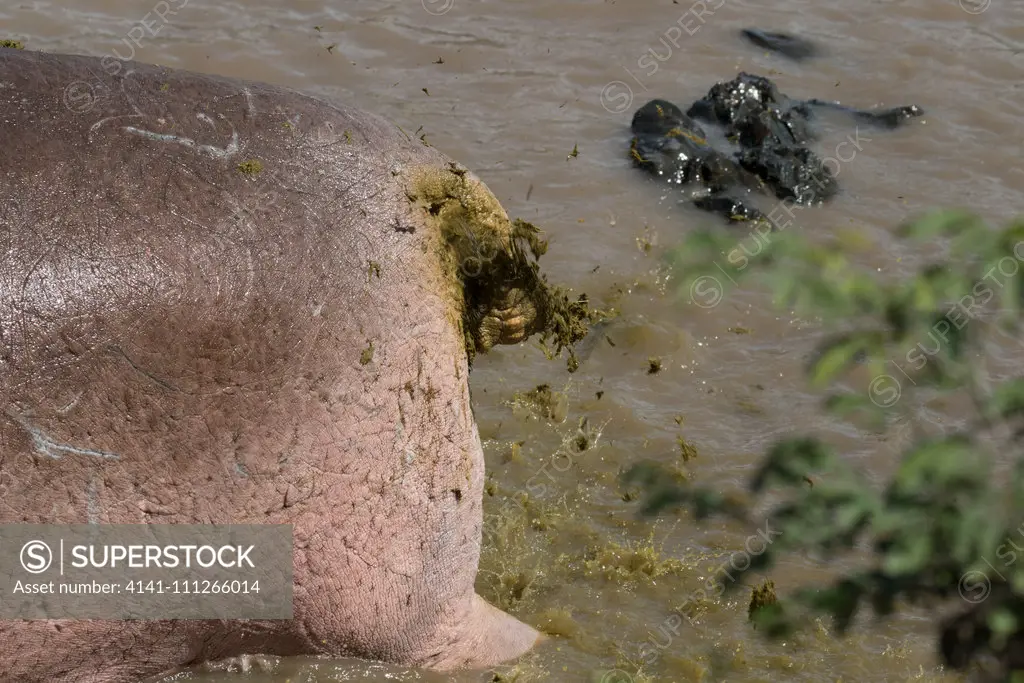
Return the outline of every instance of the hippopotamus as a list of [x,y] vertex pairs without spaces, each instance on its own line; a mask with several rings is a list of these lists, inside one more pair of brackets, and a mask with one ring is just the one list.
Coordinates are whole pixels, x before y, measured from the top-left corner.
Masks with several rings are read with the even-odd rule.
[[[833,109],[874,127],[892,129],[924,113],[916,104],[881,110],[862,110],[822,99],[794,100],[787,96],[768,78],[741,71],[734,80],[715,84],[704,97],[693,103],[686,112],[663,98],[650,101],[635,112],[631,124],[632,138],[630,152],[634,165],[681,188],[685,200],[702,209],[715,212],[732,222],[767,221],[765,214],[750,203],[759,194],[769,194],[798,206],[816,205],[832,198],[839,191],[836,176],[808,145],[817,138],[811,124],[817,109]],[[806,59],[821,53],[811,42],[784,34],[745,29],[740,33],[752,42],[795,59]],[[701,122],[714,127],[726,143],[715,147]]]
[[559,345],[580,340],[580,303],[547,282],[536,264],[544,245],[533,226],[511,218],[473,172],[375,114],[286,88],[128,61],[112,69],[98,58],[0,49],[0,148],[4,157],[0,209],[4,258],[0,266],[0,523],[153,524],[288,524],[293,526],[293,618],[277,620],[0,620],[0,680],[24,683],[128,683],[206,661],[252,654],[350,656],[439,670],[487,667],[518,657],[539,642],[539,632],[489,604],[474,592],[482,529],[483,451],[471,408],[468,379],[472,354],[571,326]]

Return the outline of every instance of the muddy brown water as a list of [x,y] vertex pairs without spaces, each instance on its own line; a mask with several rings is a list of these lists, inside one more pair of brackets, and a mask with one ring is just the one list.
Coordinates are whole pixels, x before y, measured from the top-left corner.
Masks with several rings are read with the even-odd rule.
[[[747,288],[717,293],[710,278],[697,296],[679,295],[660,267],[662,253],[689,230],[711,221],[632,169],[626,154],[630,113],[652,96],[686,104],[741,69],[772,76],[791,96],[835,98],[858,106],[918,104],[928,116],[895,133],[858,129],[859,144],[835,151],[854,129],[832,124],[818,150],[836,160],[843,193],[827,207],[800,210],[791,229],[848,235],[856,260],[891,278],[910,272],[924,254],[892,239],[894,225],[935,204],[968,207],[996,223],[1011,219],[1022,205],[1019,126],[1024,122],[1024,5],[1006,0],[909,0],[900,3],[791,0],[757,3],[740,0],[582,2],[437,0],[351,3],[78,0],[74,3],[0,3],[0,37],[22,38],[31,49],[132,57],[170,66],[263,80],[334,96],[386,115],[478,172],[511,212],[544,228],[552,245],[542,262],[550,276],[622,311],[618,317],[586,350],[581,369],[572,376],[530,344],[501,348],[478,360],[471,379],[475,412],[485,444],[492,485],[479,591],[525,620],[559,636],[520,663],[508,679],[575,681],[851,681],[960,680],[939,667],[931,645],[935,620],[913,609],[883,624],[865,620],[849,638],[833,639],[825,625],[782,644],[762,641],[746,622],[748,588],[712,601],[691,600],[684,619],[672,616],[735,551],[759,549],[758,529],[720,521],[698,525],[686,514],[669,515],[656,524],[638,520],[616,479],[620,469],[643,457],[682,467],[699,483],[734,491],[743,487],[766,446],[792,430],[821,433],[874,478],[883,478],[911,434],[905,423],[879,438],[822,416],[800,373],[822,329],[818,322],[771,309],[767,292]],[[275,663],[269,672],[185,672],[172,680],[276,682],[481,680],[479,676],[445,676],[362,662],[297,659]],[[746,25],[795,32],[827,45],[826,57],[799,65],[744,44],[734,34]],[[832,570],[795,555],[772,572],[779,592],[832,577]],[[560,394],[552,417],[537,416],[513,397],[545,382]],[[1004,337],[990,347],[993,369],[1008,374],[1023,356],[1020,341]],[[936,429],[957,422],[953,408],[923,404],[916,413]],[[585,416],[592,446],[580,454],[567,446]],[[681,435],[698,449],[698,457],[683,465],[676,441]],[[737,231],[737,243],[755,252],[755,240]],[[646,373],[651,356],[661,358],[662,372]],[[528,514],[507,501],[526,494]],[[656,652],[638,672],[646,644]],[[707,276],[724,280],[714,264],[706,264]]]

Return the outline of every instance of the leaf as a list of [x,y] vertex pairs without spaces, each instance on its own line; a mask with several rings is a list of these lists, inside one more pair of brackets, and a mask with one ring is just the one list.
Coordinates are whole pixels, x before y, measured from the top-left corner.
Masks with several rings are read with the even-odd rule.
[[834,458],[832,452],[816,439],[802,438],[795,438],[778,442],[767,454],[761,467],[750,483],[751,492],[760,492],[766,487],[775,483],[804,486],[805,479],[815,471],[825,468]]
[[882,570],[890,576],[901,576],[912,575],[923,570],[929,559],[933,549],[931,536],[921,530],[916,530],[912,533],[903,534],[899,541],[890,547],[882,562]]
[[931,283],[925,278],[919,276],[911,279],[911,286],[913,310],[920,312],[929,312],[934,310],[938,303],[938,299]]
[[963,504],[958,507],[956,534],[950,539],[949,555],[963,572],[968,567],[976,563],[982,558],[993,558],[998,545],[1006,536],[1004,525],[996,523],[994,510],[987,500],[981,500],[972,505]]
[[845,545],[852,546],[855,534],[864,528],[870,521],[876,508],[870,494],[868,493],[852,498],[844,504],[837,506],[835,513],[835,525],[836,537],[843,537]]
[[725,498],[720,492],[701,489],[695,492],[692,498],[697,519],[704,519],[717,512],[725,510],[726,506],[726,502]]
[[794,303],[801,288],[801,281],[795,274],[783,273],[772,279],[773,289],[773,299],[779,307],[789,307]]
[[985,478],[988,469],[979,466],[978,454],[973,446],[964,436],[953,436],[944,439],[921,442],[904,455],[899,470],[890,485],[889,495],[896,497],[945,493],[953,494],[965,487],[976,488]]
[[750,565],[749,570],[762,573],[766,573],[774,566],[775,560],[775,554],[772,550],[771,545],[768,545],[764,552],[750,555]]
[[885,297],[881,287],[868,274],[854,273],[849,276],[843,287],[843,293],[850,300],[852,308],[859,314],[875,314],[881,307]]
[[1004,608],[1000,608],[992,611],[989,615],[987,621],[988,625],[996,635],[1007,636],[1013,633],[1017,630],[1019,623],[1017,616],[1008,609]]
[[993,418],[1001,418],[1005,419],[1019,417],[1024,415],[1024,379],[1013,379],[997,385],[985,403],[985,414]]
[[928,214],[912,222],[902,225],[895,232],[900,237],[908,237],[919,240],[929,240],[964,233],[980,222],[974,214],[960,210],[940,210]]
[[782,604],[776,603],[756,609],[751,615],[750,619],[756,629],[772,639],[785,638],[794,632],[795,626],[788,617]]
[[863,337],[859,335],[843,335],[822,345],[815,360],[811,365],[809,371],[812,384],[819,387],[826,385],[853,364],[858,354],[865,346]]
[[884,312],[884,320],[892,329],[893,337],[898,340],[903,338],[906,334],[911,324],[911,317],[907,306],[901,301],[897,299],[893,299],[887,302]]
[[873,593],[871,596],[871,603],[874,613],[879,616],[887,616],[893,613],[895,609],[895,600],[898,589],[893,582],[882,579],[876,582]]
[[839,416],[843,416],[869,409],[873,405],[866,395],[850,393],[843,394],[834,394],[827,397],[824,406],[827,411]]
[[860,601],[864,594],[864,588],[857,576],[840,580],[830,587],[817,590],[803,590],[798,593],[798,598],[803,602],[817,611],[829,614],[834,618],[836,627],[840,634],[845,633],[858,609]]
[[1015,464],[1011,481],[1011,487],[1012,505],[1017,509],[1024,509],[1024,458],[1020,458]]
[[1014,564],[1011,570],[1009,583],[1014,593],[1018,595],[1024,594],[1024,567],[1018,564]]
[[1019,619],[1008,607],[997,607],[989,613],[986,622],[992,632],[989,644],[990,648],[996,652],[1004,651],[1010,637],[1019,631]]
[[643,460],[632,465],[627,471],[622,474],[621,478],[624,484],[628,484],[652,485],[659,480],[663,472],[663,468],[653,461],[649,460]]
[[1010,276],[998,270],[995,276],[1000,284],[1000,314],[1002,318],[1017,319],[1020,317],[1020,300],[1018,288],[1013,286],[1013,278],[1019,277],[1020,263],[1011,257],[1006,257],[1011,259],[1014,267]]
[[660,486],[649,492],[640,511],[640,514],[647,517],[654,516],[667,510],[687,502],[690,498],[686,490],[676,486],[668,485],[664,486]]
[[621,476],[621,480],[624,485],[636,485],[643,489],[644,499],[639,513],[643,516],[653,516],[687,502],[691,499],[691,491],[675,484],[667,470],[661,465],[653,461],[645,460],[635,464]]
[[[824,404],[825,410],[838,417],[848,418],[856,415],[866,417],[870,422],[870,427],[876,430],[882,429],[885,424],[885,411],[878,404],[871,400],[869,392],[855,393],[834,394],[827,397]],[[877,377],[884,373],[872,371],[872,376]]]

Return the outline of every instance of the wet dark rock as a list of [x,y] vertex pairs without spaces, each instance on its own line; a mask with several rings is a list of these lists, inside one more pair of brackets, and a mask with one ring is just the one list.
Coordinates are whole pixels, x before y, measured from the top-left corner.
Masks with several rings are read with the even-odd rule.
[[794,198],[797,205],[811,205],[821,203],[833,197],[838,191],[838,184],[830,169],[826,167],[822,159],[805,147],[768,142],[745,150],[740,155],[740,164],[747,170],[759,176],[771,188],[779,199]]
[[781,93],[773,82],[766,78],[741,72],[737,77],[731,81],[714,84],[704,98],[694,103],[690,108],[688,115],[698,119],[730,125],[755,113],[771,108],[785,109],[788,105],[788,99]]
[[[731,222],[765,220],[764,214],[754,205],[759,195],[769,194],[797,205],[813,205],[829,200],[839,191],[837,180],[825,161],[807,146],[816,139],[812,125],[816,109],[827,108],[845,113],[857,121],[891,129],[924,112],[914,105],[884,110],[860,110],[824,100],[791,100],[766,77],[741,72],[735,79],[714,85],[705,97],[693,103],[687,111],[666,100],[652,100],[635,112],[631,127],[634,135],[630,152],[636,165],[680,188],[684,199]],[[726,142],[713,146],[702,122],[719,132]]]
[[741,30],[741,35],[757,46],[780,54],[796,61],[803,61],[820,55],[822,51],[817,45],[805,39],[782,33],[764,31],[759,29],[751,28]]
[[630,153],[637,165],[691,191],[694,198],[710,193],[723,192],[735,186],[741,186],[760,190],[764,186],[758,178],[740,166],[737,159],[711,146],[702,127],[675,105],[663,100],[652,100],[634,114],[632,126],[635,135]]
[[636,135],[664,135],[674,128],[681,128],[689,131],[701,138],[705,138],[706,134],[703,129],[677,106],[665,100],[655,99],[639,109],[634,115],[631,127]]
[[743,147],[754,147],[767,143],[790,145],[802,145],[814,139],[813,133],[808,124],[809,116],[807,112],[797,108],[782,111],[771,108],[741,118],[731,125],[732,133]]

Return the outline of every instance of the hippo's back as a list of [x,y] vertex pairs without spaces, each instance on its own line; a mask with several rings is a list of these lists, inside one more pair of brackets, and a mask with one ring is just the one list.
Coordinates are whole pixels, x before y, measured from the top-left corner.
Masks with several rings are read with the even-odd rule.
[[[31,457],[61,488],[50,502],[12,516],[43,521],[196,521],[252,518],[282,505],[262,498],[238,483],[259,473],[279,477],[281,464],[310,451],[317,440],[368,471],[379,454],[406,449],[401,438],[381,436],[375,417],[399,411],[399,395],[432,392],[448,404],[466,394],[464,345],[436,276],[436,241],[410,205],[403,179],[422,165],[442,165],[444,158],[375,116],[281,88],[130,63],[109,76],[98,59],[0,50],[0,148],[3,158],[0,294],[0,394],[5,448]],[[459,442],[472,441],[468,401],[446,418]],[[299,482],[279,483],[281,500],[303,496]],[[114,467],[136,472],[122,481],[107,476]],[[421,417],[412,406],[405,414],[412,424]],[[241,487],[237,501],[222,492]],[[318,433],[297,427],[318,424]]]

